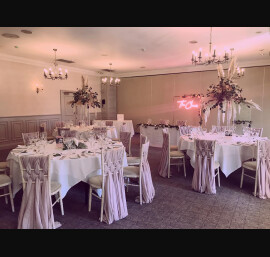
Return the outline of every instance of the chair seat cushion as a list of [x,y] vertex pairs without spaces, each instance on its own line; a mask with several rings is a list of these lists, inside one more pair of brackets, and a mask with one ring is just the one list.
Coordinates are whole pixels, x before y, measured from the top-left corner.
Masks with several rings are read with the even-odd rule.
[[0,174],[0,187],[5,186],[11,184],[11,180],[10,177],[4,174]]
[[53,181],[51,181],[51,193],[52,195],[58,191],[59,191],[60,188],[61,190],[61,184],[57,182]]
[[171,145],[170,147],[170,151],[178,151],[178,146],[176,145]]
[[8,166],[8,162],[0,162],[0,169],[6,169]]
[[127,166],[129,167],[124,167],[123,170],[123,176],[126,177],[135,178],[139,177],[140,171],[139,167],[135,166]]
[[129,165],[140,165],[140,157],[127,157],[128,166]]
[[102,175],[96,175],[98,176],[93,176],[89,178],[88,183],[92,186],[90,187],[98,188],[102,188]]
[[181,151],[170,151],[170,157],[184,157],[184,153]]
[[256,171],[257,162],[255,161],[248,161],[246,162],[245,162],[241,165],[245,168],[251,170]]

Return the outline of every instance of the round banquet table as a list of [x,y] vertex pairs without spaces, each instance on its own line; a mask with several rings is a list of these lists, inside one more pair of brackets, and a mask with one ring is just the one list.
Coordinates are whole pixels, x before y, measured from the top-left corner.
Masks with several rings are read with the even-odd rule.
[[[237,136],[223,136],[216,134],[207,133],[203,136],[199,136],[200,139],[216,140],[215,157],[215,161],[218,161],[220,164],[220,168],[223,173],[227,177],[233,172],[242,167],[242,163],[248,159],[256,157],[257,148],[256,145],[258,138],[253,137]],[[187,154],[190,158],[190,162],[192,167],[194,168],[195,161],[194,146],[194,138],[190,135],[185,135],[180,137],[178,148],[180,150],[187,150]],[[259,138],[262,140],[265,138]]]
[[[163,128],[158,127],[156,130],[154,126],[143,127],[145,126],[141,125],[140,128],[140,133],[148,138],[149,142],[149,145],[153,147],[162,147],[163,141],[163,137],[162,132]],[[174,145],[177,146],[179,141],[180,133],[176,128],[168,128],[168,129],[170,136],[170,145]]]
[[[95,126],[91,125],[93,126],[75,126],[67,127],[71,130],[75,130],[80,133],[79,134],[79,135],[84,134],[82,133],[86,132],[90,130],[93,130],[94,127],[98,127],[99,126]],[[107,126],[107,137],[112,139],[113,138],[118,138],[117,135],[117,130],[115,126]],[[55,128],[52,134],[54,137],[57,136],[58,136],[58,130],[59,129]]]
[[[56,147],[56,143],[54,142],[50,144],[46,143],[43,153],[38,153],[40,154],[50,155],[50,172],[51,180],[61,183],[61,195],[63,199],[67,193],[69,189],[81,181],[87,182],[90,176],[101,175],[101,162],[100,145],[98,141],[94,142],[95,147],[91,147],[89,142],[82,142],[87,145],[88,149],[77,149],[63,150]],[[22,147],[11,150],[7,158],[8,163],[9,163],[11,179],[12,179],[12,184],[13,198],[15,195],[22,187],[22,182],[21,173],[19,165],[19,155],[33,155],[37,153],[33,151],[33,147],[29,147],[21,146]],[[108,145],[109,148],[113,148],[118,147],[124,145],[120,142],[116,142]],[[124,159],[124,167],[128,166],[126,154],[125,152]],[[53,154],[61,154],[61,156],[54,157]],[[101,190],[98,189],[97,191],[100,196],[101,194]],[[26,149],[28,153],[22,153]],[[89,150],[93,153],[88,153]],[[65,156],[63,160],[63,156]]]
[[[124,122],[125,123],[127,124],[127,132],[130,132],[131,133],[131,137],[133,137],[134,133],[134,129],[132,120],[125,120],[121,121],[115,120],[111,120],[113,121],[113,125],[116,129],[117,131],[117,135],[121,135],[118,133],[120,133],[120,129]],[[105,122],[107,121],[103,120],[94,120],[93,123],[93,125],[104,126],[105,126]],[[118,138],[117,136],[116,138]]]

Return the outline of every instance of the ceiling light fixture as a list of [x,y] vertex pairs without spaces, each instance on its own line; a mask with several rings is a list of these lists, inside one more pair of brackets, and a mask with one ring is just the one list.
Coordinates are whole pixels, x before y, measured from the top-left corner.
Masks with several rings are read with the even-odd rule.
[[[109,85],[112,86],[119,86],[120,84],[120,80],[119,78],[115,78],[111,75],[109,77],[103,77],[101,80],[103,85],[104,85],[108,84],[106,83],[109,82]],[[110,71],[109,69],[110,74],[113,74],[112,73],[111,67],[112,63],[109,63],[110,67]]]
[[203,62],[202,57],[202,48],[199,49],[199,54],[197,54],[194,50],[192,53],[192,58],[191,60],[193,65],[203,65],[216,64],[220,64],[227,63],[232,57],[232,52],[234,49],[235,48],[231,48],[231,53],[230,57],[227,49],[226,49],[223,57],[222,58],[220,53],[216,54],[216,48],[214,45],[213,54],[212,51],[212,28],[211,26],[210,33],[209,52],[205,54],[205,58]]
[[48,69],[44,69],[44,75],[45,79],[50,79],[54,80],[58,79],[60,80],[64,80],[68,78],[68,72],[66,68],[64,76],[63,73],[62,68],[58,67],[58,65],[56,59],[56,53],[57,49],[53,49],[55,53],[54,67],[52,69],[51,67],[47,70]]

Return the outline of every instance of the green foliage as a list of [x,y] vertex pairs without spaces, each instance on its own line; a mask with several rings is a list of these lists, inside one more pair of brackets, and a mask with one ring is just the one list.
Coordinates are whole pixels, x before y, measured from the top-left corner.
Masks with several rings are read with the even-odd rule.
[[86,85],[84,79],[82,75],[82,89],[78,89],[77,87],[77,91],[74,93],[73,94],[73,99],[70,103],[73,108],[75,104],[87,105],[87,108],[93,107],[94,108],[101,108],[101,105],[97,98],[98,94],[97,92],[92,92],[92,87],[88,87],[87,83]]

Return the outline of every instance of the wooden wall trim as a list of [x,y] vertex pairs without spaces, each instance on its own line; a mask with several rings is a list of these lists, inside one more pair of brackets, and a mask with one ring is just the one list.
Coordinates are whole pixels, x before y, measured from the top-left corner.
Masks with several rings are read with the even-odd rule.
[[41,123],[46,123],[48,136],[51,136],[56,122],[61,121],[61,114],[57,114],[53,115],[44,115],[22,116],[4,117],[0,117],[0,149],[10,149],[15,147],[19,144],[23,143],[22,137],[22,133],[32,132],[39,131],[39,127]]

